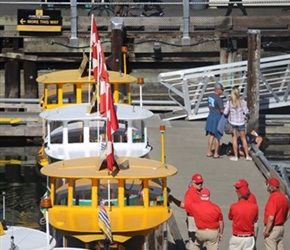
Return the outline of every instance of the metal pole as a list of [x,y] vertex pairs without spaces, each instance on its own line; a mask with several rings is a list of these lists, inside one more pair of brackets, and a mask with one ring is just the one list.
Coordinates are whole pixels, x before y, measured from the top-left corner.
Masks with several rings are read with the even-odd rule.
[[161,162],[163,166],[166,162],[165,149],[165,135],[164,137],[165,129],[165,125],[160,125],[161,141]]
[[77,47],[78,47],[77,27],[78,16],[77,13],[77,0],[72,0],[70,1],[71,9],[71,31],[70,46]]
[[250,118],[248,122],[247,129],[248,132],[253,131],[251,130],[259,131],[259,94],[260,88],[259,84],[260,74],[260,49],[261,37],[260,30],[248,30],[248,67],[247,90],[247,103],[249,110],[250,114]]
[[189,6],[189,0],[183,0],[183,30],[182,45],[188,45],[190,44],[189,29],[190,23]]
[[5,195],[6,195],[5,191],[2,192],[3,198],[3,213],[2,218],[3,216],[3,220],[4,222],[6,218],[6,214],[5,216],[6,212],[5,210],[6,208],[5,199]]

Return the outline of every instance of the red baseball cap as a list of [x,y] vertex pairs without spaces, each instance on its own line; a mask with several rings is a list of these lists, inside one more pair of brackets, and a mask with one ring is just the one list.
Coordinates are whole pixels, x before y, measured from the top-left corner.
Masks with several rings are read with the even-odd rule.
[[200,192],[200,196],[203,197],[209,197],[210,195],[210,190],[206,188],[203,188]]
[[274,178],[269,178],[271,179],[266,180],[266,184],[268,184],[275,187],[279,187],[280,184],[278,179]]
[[237,181],[234,185],[235,188],[238,189],[242,187],[248,187],[249,185],[247,181],[243,179],[241,179]]
[[237,193],[243,196],[249,195],[250,193],[250,191],[248,187],[244,186],[236,190]]
[[202,183],[203,182],[203,178],[201,174],[194,174],[192,177],[192,181],[194,181],[196,183]]

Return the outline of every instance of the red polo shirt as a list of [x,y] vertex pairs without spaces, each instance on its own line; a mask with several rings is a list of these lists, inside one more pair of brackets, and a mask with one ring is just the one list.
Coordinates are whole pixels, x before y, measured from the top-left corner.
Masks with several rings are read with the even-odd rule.
[[249,197],[248,200],[248,201],[253,203],[256,204],[257,204],[257,201],[255,195],[251,192]]
[[220,207],[217,205],[208,200],[201,200],[198,204],[198,206],[192,206],[190,210],[190,214],[192,214],[195,220],[196,225],[198,229],[207,229],[205,228],[212,229],[218,229],[219,227],[219,222],[223,220],[223,216]]
[[264,224],[268,223],[267,222],[268,216],[274,216],[274,221],[273,225],[275,226],[278,225],[282,225],[286,222],[288,210],[288,204],[287,199],[284,194],[283,194],[278,190],[272,193],[271,193],[266,204],[264,212]]
[[184,201],[184,207],[187,213],[192,216],[191,211],[192,206],[194,206],[201,201],[200,199],[199,192],[192,186],[190,187],[189,187],[185,194]]
[[230,208],[228,216],[229,219],[232,220],[232,233],[238,235],[243,235],[254,234],[255,232],[254,227],[254,223],[259,220],[258,219],[258,205],[248,201],[249,200],[240,199],[238,202],[231,205]]

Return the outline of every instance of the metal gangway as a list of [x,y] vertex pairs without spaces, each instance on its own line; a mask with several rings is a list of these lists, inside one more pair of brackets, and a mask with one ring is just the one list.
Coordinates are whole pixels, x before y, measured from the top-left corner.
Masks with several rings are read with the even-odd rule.
[[[208,114],[207,99],[208,95],[214,92],[214,87],[216,83],[221,83],[224,87],[224,92],[222,97],[224,101],[228,99],[232,87],[238,86],[244,99],[247,97],[247,79],[248,61],[237,62],[189,69],[160,73],[158,76],[158,81],[167,88],[169,97],[176,105],[180,106],[180,110],[165,114],[162,117],[163,120],[172,120],[181,118],[185,118],[189,120],[194,120],[206,118]],[[290,100],[289,96],[290,88],[290,54],[264,58],[260,59],[259,82],[260,91],[259,95],[260,103],[260,110],[277,108],[280,107],[290,106]]]

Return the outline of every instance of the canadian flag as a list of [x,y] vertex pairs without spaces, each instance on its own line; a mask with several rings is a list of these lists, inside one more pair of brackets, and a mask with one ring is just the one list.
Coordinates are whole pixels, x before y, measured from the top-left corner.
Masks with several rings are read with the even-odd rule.
[[113,171],[114,159],[113,134],[117,129],[118,131],[119,125],[115,108],[110,84],[107,69],[105,62],[105,58],[103,49],[100,42],[99,35],[97,29],[96,23],[94,18],[92,18],[92,61],[93,67],[94,77],[96,81],[100,81],[100,113],[105,116],[106,116],[107,120],[107,126],[106,130],[107,138],[107,167],[109,171]]

